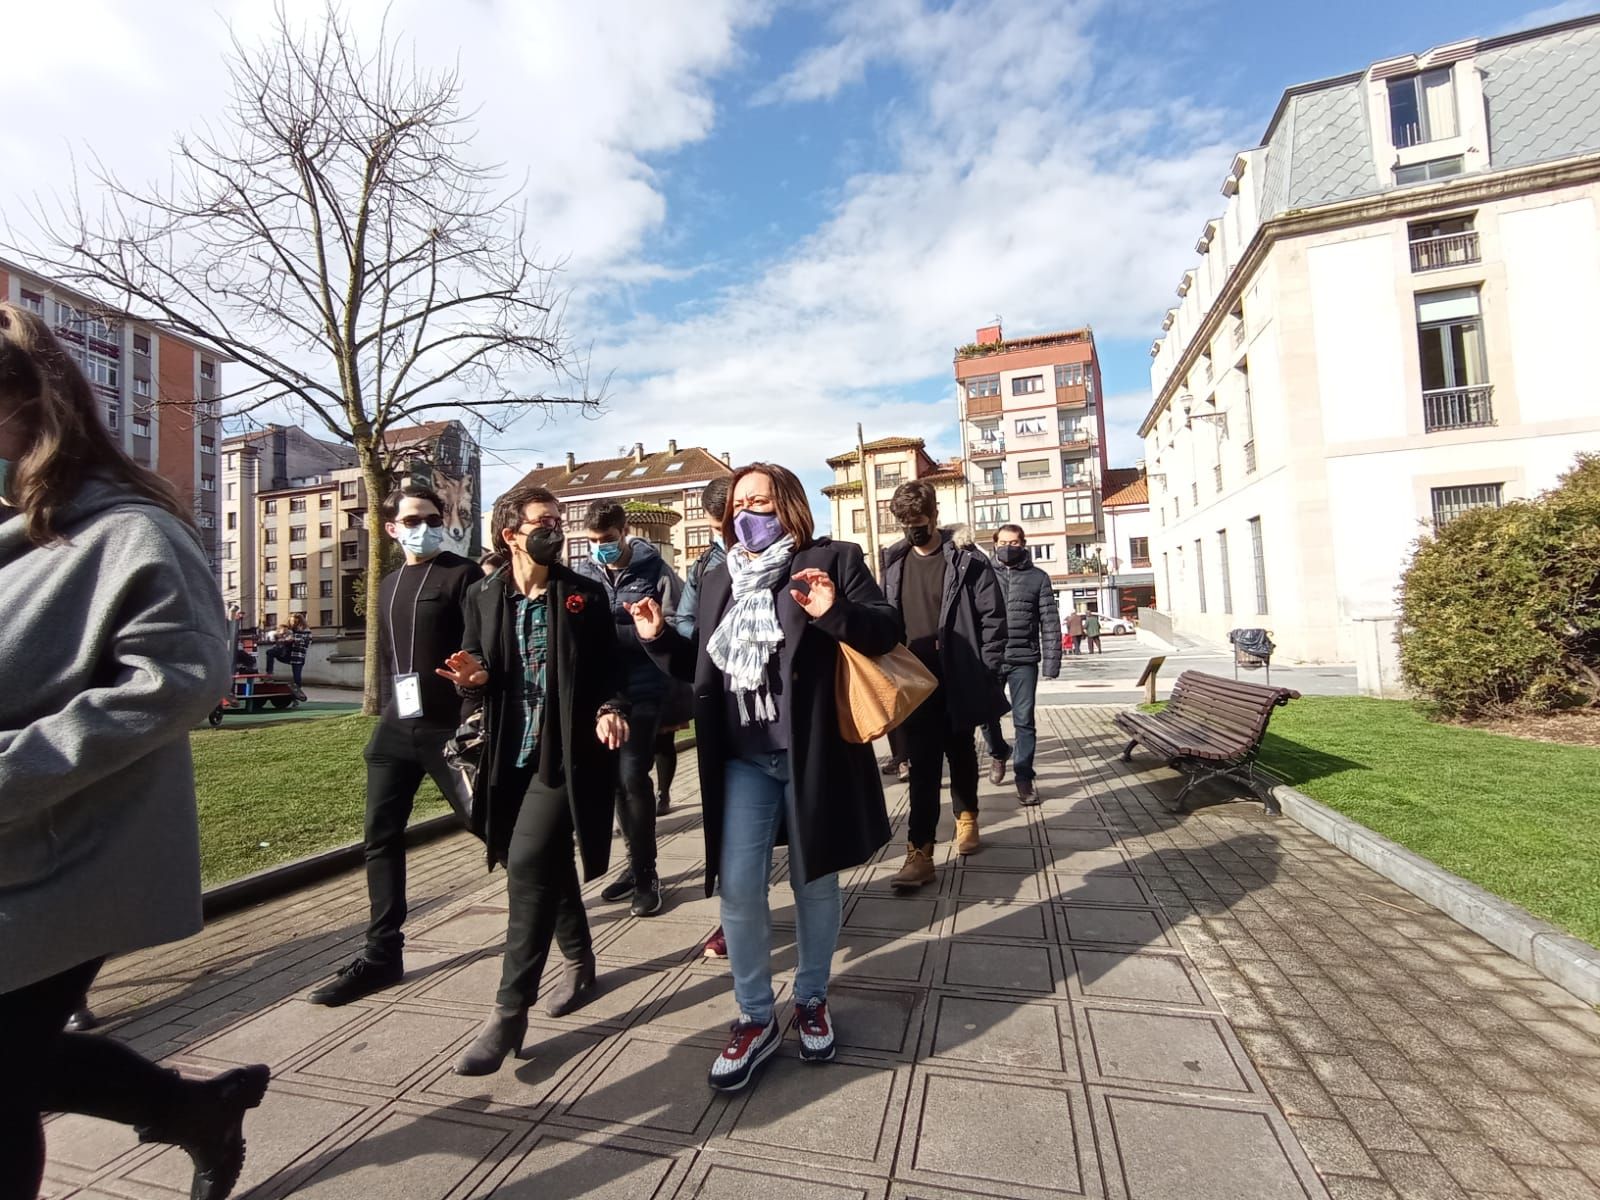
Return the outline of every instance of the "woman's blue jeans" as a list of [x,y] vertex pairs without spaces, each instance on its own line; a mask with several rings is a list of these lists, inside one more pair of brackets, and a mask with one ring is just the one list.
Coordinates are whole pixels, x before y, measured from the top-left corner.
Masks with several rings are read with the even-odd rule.
[[[790,786],[788,754],[782,753],[730,760],[725,765],[726,792],[720,870],[721,915],[736,999],[744,1018],[764,1024],[771,1017],[775,1000],[771,978],[771,924],[768,892],[774,841],[784,816]],[[842,916],[837,874],[829,874],[804,885],[796,881],[800,873],[797,839],[790,833],[790,882],[795,898],[798,957],[794,993],[796,1003],[825,998]]]

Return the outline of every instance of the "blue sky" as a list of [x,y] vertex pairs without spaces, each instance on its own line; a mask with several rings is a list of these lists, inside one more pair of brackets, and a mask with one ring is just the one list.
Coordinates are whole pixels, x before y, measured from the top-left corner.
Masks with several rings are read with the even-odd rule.
[[[942,455],[957,450],[950,351],[998,314],[1012,336],[1092,324],[1103,359],[1112,462],[1126,465],[1141,455],[1133,432],[1148,403],[1147,349],[1206,220],[1222,210],[1218,189],[1235,151],[1256,144],[1285,86],[1362,69],[1375,59],[1596,10],[1600,0],[1528,6],[1487,0],[1344,0],[1343,4],[1289,5],[1253,0],[600,0],[583,6],[567,0],[346,0],[353,24],[370,39],[384,15],[424,65],[459,66],[483,161],[505,165],[545,261],[562,263],[567,327],[596,380],[608,379],[606,411],[595,420],[542,411],[487,439],[486,490],[491,497],[538,461],[604,456],[634,442],[700,444],[742,460],[767,456],[797,468],[814,487],[831,478],[823,460],[851,444],[859,420],[870,437],[919,433]],[[63,0],[8,15],[8,44],[19,48],[0,84],[0,106],[26,113],[49,94],[52,121],[0,124],[0,211],[18,212],[29,195],[65,191],[89,150],[131,178],[164,173],[175,135],[219,114],[226,90],[221,65],[230,29],[251,42],[270,12],[254,0],[216,0],[208,18],[185,0]],[[285,0],[292,14],[314,14],[321,0]],[[149,70],[158,61],[184,61],[183,73]]]

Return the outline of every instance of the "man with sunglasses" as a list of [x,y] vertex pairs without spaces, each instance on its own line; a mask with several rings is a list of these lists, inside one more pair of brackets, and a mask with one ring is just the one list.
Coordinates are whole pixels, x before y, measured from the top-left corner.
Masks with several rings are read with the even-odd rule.
[[483,577],[479,564],[443,549],[444,503],[432,489],[412,485],[391,494],[381,505],[385,531],[404,551],[405,565],[381,579],[379,597],[382,715],[364,752],[367,770],[364,838],[370,917],[364,950],[332,979],[307,997],[314,1004],[340,1006],[396,983],[403,975],[401,928],[406,917],[404,836],[416,793],[426,774],[447,790],[451,785],[443,751],[463,716],[463,701],[452,684],[436,674],[435,667],[463,645],[466,589]]

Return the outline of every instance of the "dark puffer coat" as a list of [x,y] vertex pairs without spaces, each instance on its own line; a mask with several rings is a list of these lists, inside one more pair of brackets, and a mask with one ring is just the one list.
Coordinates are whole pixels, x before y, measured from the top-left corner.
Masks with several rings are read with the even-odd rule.
[[997,558],[994,562],[995,576],[1006,599],[1007,635],[1004,660],[1007,665],[1042,664],[1042,675],[1052,680],[1059,676],[1061,661],[1061,630],[1059,612],[1052,584],[1047,574],[1030,561],[1016,567],[1008,567]]

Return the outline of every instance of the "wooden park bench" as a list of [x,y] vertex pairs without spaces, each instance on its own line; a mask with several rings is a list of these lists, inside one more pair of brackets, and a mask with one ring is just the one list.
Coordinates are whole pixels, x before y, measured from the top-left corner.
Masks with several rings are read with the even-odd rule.
[[1115,716],[1115,724],[1131,737],[1120,758],[1128,763],[1135,745],[1142,744],[1190,777],[1172,802],[1162,801],[1173,812],[1183,811],[1186,794],[1197,784],[1223,775],[1238,780],[1262,801],[1267,812],[1275,814],[1281,810],[1272,793],[1272,781],[1258,774],[1254,764],[1273,709],[1300,697],[1296,690],[1233,680],[1196,671],[1185,671],[1179,676],[1165,709],[1159,713],[1123,712]]

